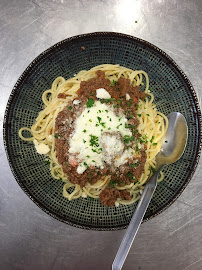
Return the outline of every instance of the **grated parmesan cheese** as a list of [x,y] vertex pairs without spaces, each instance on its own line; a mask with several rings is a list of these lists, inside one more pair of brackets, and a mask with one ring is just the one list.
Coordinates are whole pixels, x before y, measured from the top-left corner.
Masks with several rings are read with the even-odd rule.
[[86,198],[87,198],[87,194],[83,191],[81,195],[81,197]]
[[119,207],[120,203],[119,205],[119,202],[116,201],[115,204],[116,207]]
[[76,154],[79,165],[77,168],[77,173],[82,174],[89,166],[95,166],[102,169],[106,161],[110,166],[113,161],[116,166],[119,166],[127,162],[128,159],[134,157],[131,153],[132,148],[127,150],[123,152],[124,146],[121,137],[128,136],[132,136],[132,132],[128,129],[124,127],[127,122],[127,119],[123,113],[115,114],[114,109],[112,105],[107,105],[99,101],[95,101],[94,106],[89,108],[85,108],[81,115],[79,116],[75,122],[75,128],[73,133],[70,137],[70,144],[69,153]]
[[79,105],[80,103],[80,101],[78,100],[74,100],[73,103],[75,105]]
[[131,99],[129,94],[126,93],[126,99],[127,101]]
[[111,96],[104,88],[100,88],[96,90],[96,97],[100,99],[107,99],[111,98]]
[[40,143],[36,140],[33,141],[37,152],[40,154],[47,154],[50,150],[48,146],[42,143]]

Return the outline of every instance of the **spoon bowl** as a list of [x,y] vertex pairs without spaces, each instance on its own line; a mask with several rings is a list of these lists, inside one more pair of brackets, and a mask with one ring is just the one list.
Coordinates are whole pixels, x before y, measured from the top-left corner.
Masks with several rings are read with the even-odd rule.
[[156,169],[162,168],[162,166],[170,164],[175,162],[180,158],[183,153],[186,146],[188,130],[187,127],[186,119],[185,118],[181,113],[177,112],[172,112],[167,116],[169,123],[168,129],[164,138],[161,151],[158,154],[156,158],[157,164]]
[[156,167],[156,171],[148,181],[145,187],[142,195],[139,201],[123,239],[116,256],[112,266],[112,270],[118,270],[122,269],[122,267],[138,230],[145,213],[155,190],[157,185],[158,176],[161,169],[166,165],[176,162],[182,155],[186,146],[188,130],[187,125],[185,118],[181,113],[177,112],[172,112],[167,116],[169,123],[168,127],[162,146],[161,150],[158,154],[156,158],[157,163]]

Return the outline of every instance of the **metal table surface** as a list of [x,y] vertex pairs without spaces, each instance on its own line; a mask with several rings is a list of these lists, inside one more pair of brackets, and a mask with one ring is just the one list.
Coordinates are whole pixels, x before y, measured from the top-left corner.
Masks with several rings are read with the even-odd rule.
[[[62,223],[47,215],[30,200],[19,187],[10,170],[3,147],[2,126],[5,108],[9,95],[16,81],[27,66],[38,54],[57,42],[68,37],[83,33],[98,31],[113,31],[126,33],[146,40],[161,48],[171,56],[185,72],[191,81],[200,100],[202,93],[202,64],[202,0],[114,0],[110,1],[104,0],[50,0],[0,0],[0,120],[0,159],[1,163],[0,184],[0,269],[50,269],[55,270],[66,269],[71,270],[84,269],[110,269],[114,258],[124,234],[125,230],[110,232],[89,231],[75,228]],[[202,183],[201,179],[202,167],[201,161],[192,180],[178,200],[161,214],[141,226],[124,266],[123,269],[161,270],[181,270],[202,269]]]

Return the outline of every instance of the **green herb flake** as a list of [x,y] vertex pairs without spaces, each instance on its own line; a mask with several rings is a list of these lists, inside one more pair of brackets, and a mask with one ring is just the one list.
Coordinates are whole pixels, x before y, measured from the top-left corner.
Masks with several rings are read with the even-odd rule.
[[83,143],[86,143],[86,140],[83,139]]
[[135,137],[132,135],[133,136],[125,135],[123,140],[125,144],[126,143],[130,143],[129,142],[134,140]]
[[109,184],[110,187],[115,187],[116,181],[112,180],[111,180]]
[[130,167],[138,167],[140,163],[138,162],[134,164],[130,164]]
[[155,146],[158,144],[156,143],[151,144],[154,146]]
[[149,116],[151,115],[147,114],[145,115]]
[[101,117],[97,117],[99,124],[102,119],[101,118]]
[[141,114],[138,114],[139,117],[141,117]]
[[126,177],[133,178],[133,173],[129,172],[126,174],[128,176]]
[[57,176],[58,174],[58,172],[56,171],[54,171],[54,175]]
[[89,119],[89,122],[92,122],[92,119]]
[[68,167],[68,163],[66,161],[65,166]]
[[165,142],[166,143],[168,143],[167,139]]
[[59,138],[59,134],[55,134],[54,136],[57,140]]
[[156,171],[156,169],[152,166],[149,167],[149,168],[152,173],[155,173]]
[[87,108],[92,107],[93,107],[95,101],[93,100],[95,99],[89,98],[86,104]]
[[72,110],[72,106],[69,106],[68,109],[71,110]]
[[89,198],[92,202],[94,199],[95,198],[89,197]]
[[86,130],[83,130],[84,133],[86,133]]
[[50,165],[50,161],[48,160],[46,160],[44,161],[46,165]]
[[94,96],[94,93],[89,94],[92,96]]
[[115,86],[117,85],[117,81],[113,80],[114,87]]
[[82,163],[86,166],[87,166],[87,163],[86,162]]
[[153,135],[150,141],[152,144],[155,137]]

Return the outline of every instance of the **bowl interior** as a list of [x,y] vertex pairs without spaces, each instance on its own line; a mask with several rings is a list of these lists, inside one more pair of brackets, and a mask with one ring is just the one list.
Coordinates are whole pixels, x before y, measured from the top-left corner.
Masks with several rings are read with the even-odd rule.
[[[99,201],[81,198],[70,202],[62,196],[63,183],[52,178],[48,166],[44,163],[45,157],[37,154],[32,143],[23,141],[18,136],[18,130],[24,126],[31,127],[42,107],[41,95],[43,91],[50,88],[53,81],[57,76],[62,76],[66,79],[72,77],[81,70],[88,69],[104,63],[118,64],[133,69],[141,69],[147,72],[150,80],[150,85],[153,91],[158,109],[166,115],[172,112],[180,112],[185,116],[188,126],[188,142],[184,153],[181,159],[175,163],[164,168],[165,180],[159,184],[143,220],[148,220],[164,210],[180,195],[190,180],[197,165],[200,153],[201,131],[201,115],[197,99],[192,86],[187,78],[173,60],[162,51],[150,43],[136,38],[116,33],[92,33],[71,38],[58,43],[38,56],[27,68],[17,82],[11,94],[6,110],[4,122],[4,141],[7,154],[12,171],[19,185],[36,204],[46,212],[52,216],[68,224],[83,228],[101,230],[111,230],[125,228],[129,223],[136,204],[128,206],[109,208],[103,206]],[[80,49],[85,46],[85,50]]]

